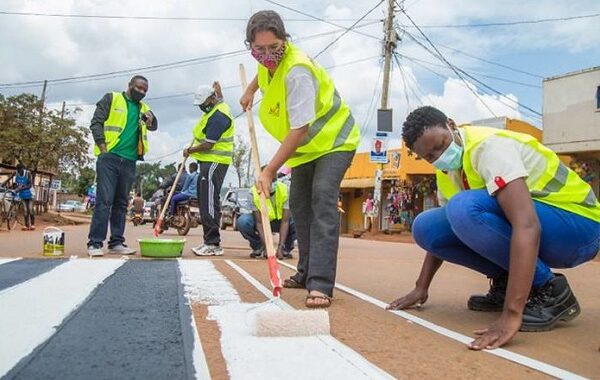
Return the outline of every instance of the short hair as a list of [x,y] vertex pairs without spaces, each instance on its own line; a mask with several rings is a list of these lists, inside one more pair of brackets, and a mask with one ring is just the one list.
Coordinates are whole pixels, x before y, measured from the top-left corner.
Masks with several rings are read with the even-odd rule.
[[139,190],[137,193],[136,191],[136,196],[139,197],[141,197],[141,193]]
[[191,162],[189,166],[191,172],[196,172],[198,169],[198,164],[195,162]]
[[423,134],[425,130],[434,127],[438,127],[445,128],[445,124],[448,120],[447,116],[441,111],[436,108],[429,106],[423,106],[412,111],[407,117],[403,124],[402,137],[406,145],[410,149],[412,149],[414,144]]
[[251,16],[247,24],[246,31],[246,39],[245,43],[248,45],[253,42],[257,33],[263,31],[271,31],[278,39],[286,40],[289,35],[286,31],[283,21],[277,12],[270,10],[263,10],[257,12]]
[[130,80],[129,84],[133,84],[137,79],[143,80],[148,83],[148,79],[145,77],[141,75],[134,75]]

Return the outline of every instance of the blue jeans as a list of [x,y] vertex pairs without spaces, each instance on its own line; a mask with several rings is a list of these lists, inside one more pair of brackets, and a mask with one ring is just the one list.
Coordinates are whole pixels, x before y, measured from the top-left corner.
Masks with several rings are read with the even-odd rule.
[[169,209],[169,213],[171,216],[175,214],[175,209],[178,202],[184,201],[189,199],[190,197],[188,194],[179,192],[179,193],[173,195],[170,202]]
[[[241,214],[237,220],[236,225],[237,228],[245,239],[249,241],[250,246],[253,250],[257,250],[263,247],[256,225],[256,222],[253,214]],[[296,237],[295,227],[292,219],[290,217],[288,234],[283,248],[287,253],[293,250]],[[274,220],[270,223],[272,232],[279,232],[281,224],[281,220]]]
[[[418,245],[436,257],[477,271],[491,278],[497,278],[508,273],[509,268],[510,244],[512,229],[495,197],[490,196],[486,190],[468,190],[455,195],[445,207],[431,209],[418,215],[413,224],[413,237]],[[534,205],[541,227],[541,239],[535,271],[533,286],[542,286],[553,276],[550,268],[571,268],[594,258],[598,251],[600,238],[600,223],[592,220],[535,200]]]
[[96,165],[97,181],[96,203],[88,236],[88,247],[91,246],[101,248],[106,237],[109,222],[110,220],[111,236],[108,244],[109,248],[125,243],[124,234],[129,193],[132,186],[135,180],[136,166],[136,162],[131,160],[125,159],[109,152],[102,154],[98,157]]

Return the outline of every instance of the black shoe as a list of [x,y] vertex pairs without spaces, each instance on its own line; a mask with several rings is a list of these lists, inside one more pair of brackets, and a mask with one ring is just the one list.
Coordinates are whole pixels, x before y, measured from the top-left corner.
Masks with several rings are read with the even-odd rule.
[[292,253],[290,252],[292,251],[283,251],[283,258],[286,259],[292,259],[293,257]]
[[251,254],[250,252],[250,257],[253,258],[260,258],[264,256],[265,255],[264,250],[264,248],[260,247],[262,248],[252,250]]
[[532,332],[552,330],[555,324],[559,321],[567,322],[573,319],[579,315],[581,310],[577,300],[572,292],[565,276],[561,274],[555,274],[554,278],[550,280],[547,284],[541,287],[533,289],[530,296],[523,313],[523,320],[520,331]]
[[490,279],[490,289],[486,295],[473,295],[469,298],[467,306],[469,310],[480,311],[497,312],[502,311],[506,294],[507,282],[507,275],[502,275],[504,276],[494,279]]

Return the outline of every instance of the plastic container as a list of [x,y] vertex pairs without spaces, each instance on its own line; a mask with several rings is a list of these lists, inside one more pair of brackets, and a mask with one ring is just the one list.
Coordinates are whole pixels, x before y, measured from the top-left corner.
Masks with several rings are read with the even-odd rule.
[[182,255],[184,246],[186,241],[185,239],[138,239],[138,244],[139,242],[141,256],[145,257],[162,258],[168,258],[179,257]]
[[43,256],[64,256],[65,239],[65,235],[64,231],[56,227],[51,226],[43,229]]

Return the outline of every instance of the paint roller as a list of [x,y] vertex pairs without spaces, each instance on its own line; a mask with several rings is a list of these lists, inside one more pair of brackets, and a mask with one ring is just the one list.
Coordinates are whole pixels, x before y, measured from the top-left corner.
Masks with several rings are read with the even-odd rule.
[[[270,281],[273,288],[273,296],[278,297],[266,303],[275,302],[282,310],[260,310],[255,313],[253,328],[254,335],[264,337],[288,337],[326,335],[330,335],[330,326],[328,313],[324,310],[294,310],[280,299],[282,284],[279,268],[274,248],[265,194],[261,193],[260,200],[262,224],[265,240]],[[246,110],[252,153],[252,158],[257,178],[260,174],[260,163],[254,122],[250,107]],[[240,64],[239,68],[242,87],[243,92],[247,87],[247,82],[244,65]]]

